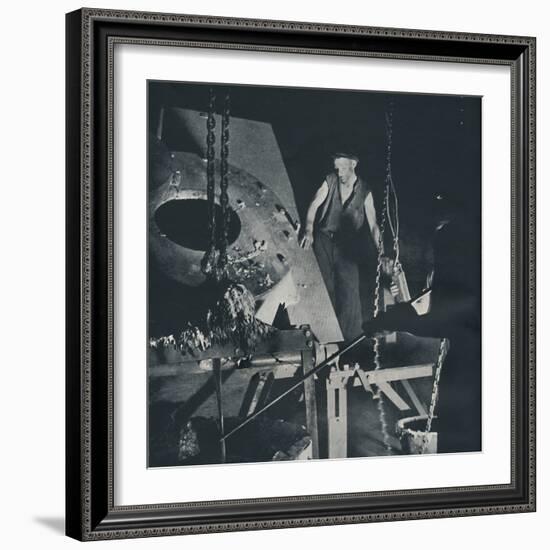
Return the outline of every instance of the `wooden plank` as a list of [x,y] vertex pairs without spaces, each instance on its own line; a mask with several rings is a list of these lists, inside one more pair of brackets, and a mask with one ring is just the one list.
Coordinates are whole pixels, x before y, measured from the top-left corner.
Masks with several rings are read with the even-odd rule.
[[[218,410],[219,422],[220,438],[222,438],[225,434],[225,429],[224,427],[225,423],[223,405],[222,384],[223,386],[222,373],[220,366],[220,359],[214,359],[214,370],[213,374],[216,392],[216,398]],[[222,463],[226,463],[226,443],[224,439],[220,439],[220,457]]]
[[[316,390],[314,376],[310,376],[303,382],[304,386],[304,395],[306,411],[306,419],[307,429],[312,439],[312,454],[313,458],[319,458],[319,446],[317,408],[316,395]],[[306,374],[315,367],[312,350],[302,351],[302,366],[304,374]]]
[[327,400],[327,407],[326,411],[327,415],[328,439],[328,458],[346,458],[348,455],[348,416],[347,383],[350,377],[342,371],[330,372],[326,380]]
[[265,372],[260,373],[258,383],[255,390],[251,401],[247,411],[246,416],[249,416],[254,413],[258,405],[261,396],[264,390],[264,388],[268,380],[269,374]]
[[[391,382],[401,380],[428,377],[433,375],[433,364],[423,364],[392,368],[385,368],[375,371],[357,371],[357,374],[363,373],[369,384],[377,384],[378,381],[383,382]],[[359,386],[363,384],[359,378],[355,378],[354,382],[354,386]]]
[[[293,378],[296,374],[297,370],[301,368],[301,363],[297,364],[279,364],[275,361],[270,365],[254,366],[235,369],[234,362],[221,367],[221,371],[234,371],[245,372],[251,376],[257,373],[272,371],[276,379]],[[148,374],[151,378],[166,377],[186,375],[200,375],[212,372],[212,368],[202,368],[197,364],[187,363],[149,367]]]
[[398,409],[402,411],[410,409],[409,405],[404,401],[388,382],[382,382],[380,380],[377,384],[378,388],[386,395],[388,399],[390,399]]
[[[198,351],[194,354],[184,354],[174,347],[167,347],[149,348],[148,359],[148,365],[155,368],[159,366],[187,363],[197,363],[203,360],[218,358],[246,358],[247,354],[242,350],[233,346],[227,345],[225,346],[215,346],[203,351]],[[299,329],[283,330],[277,330],[267,339],[258,343],[254,352],[254,357],[269,356],[281,353],[298,352],[311,349],[314,337],[308,326]]]

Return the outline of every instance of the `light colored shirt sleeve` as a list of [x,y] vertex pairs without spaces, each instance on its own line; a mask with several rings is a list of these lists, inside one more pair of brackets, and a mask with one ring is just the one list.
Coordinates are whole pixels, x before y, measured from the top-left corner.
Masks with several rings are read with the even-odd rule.
[[379,227],[377,223],[377,219],[373,196],[372,192],[369,192],[366,197],[364,204],[365,212],[367,220],[374,242],[377,247],[379,246],[380,232]]
[[317,211],[320,206],[326,199],[328,195],[329,188],[326,179],[325,179],[317,191],[308,209],[306,217],[306,230],[312,231]]

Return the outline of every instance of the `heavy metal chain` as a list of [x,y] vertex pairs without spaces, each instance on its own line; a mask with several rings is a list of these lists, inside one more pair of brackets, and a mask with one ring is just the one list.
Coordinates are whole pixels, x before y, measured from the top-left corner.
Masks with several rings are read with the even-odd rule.
[[[203,273],[214,278],[219,281],[227,277],[227,251],[230,214],[228,192],[228,178],[229,166],[228,162],[229,150],[230,101],[229,93],[225,96],[222,116],[221,139],[220,184],[220,199],[221,215],[217,221],[216,216],[215,190],[216,186],[215,167],[215,128],[216,124],[215,115],[216,94],[210,88],[209,107],[207,122],[207,193],[209,245],[201,263]],[[216,227],[218,222],[221,227]]]
[[[385,208],[382,211],[382,216],[380,226],[378,249],[378,259],[374,293],[374,319],[380,313],[380,296],[383,253],[383,238],[386,219]],[[383,394],[378,387],[375,396],[377,403],[377,407],[383,440],[386,450],[390,452],[392,450],[389,437],[386,416],[384,400]],[[376,336],[373,340],[374,366],[375,371],[381,369],[380,356],[380,338]],[[387,199],[387,186],[386,188],[384,202],[385,203]]]
[[[392,143],[391,122],[386,117],[386,182],[384,194],[384,199],[379,228],[378,244],[378,253],[374,295],[374,310],[373,315],[375,319],[380,312],[380,296],[383,258],[384,252],[384,235],[386,223],[386,213],[387,209],[389,192],[388,177],[391,177],[391,147]],[[375,395],[383,440],[385,447],[389,453],[392,449],[389,437],[383,393],[378,388]],[[380,356],[380,338],[376,336],[373,340],[374,368],[375,371],[381,369]]]
[[215,105],[216,97],[213,89],[210,89],[208,115],[206,124],[207,128],[207,193],[208,215],[208,229],[209,241],[208,248],[202,260],[201,265],[202,271],[207,275],[211,274],[215,263],[216,237],[215,173],[215,128],[216,124],[215,115]]
[[433,420],[438,399],[439,384],[441,372],[450,344],[448,339],[442,338],[440,342],[433,385],[430,405],[425,431],[423,436],[421,454],[425,454],[427,448],[429,436]]
[[384,250],[384,236],[386,224],[389,198],[389,182],[391,178],[392,141],[392,111],[386,115],[386,153],[385,164],[386,168],[383,207],[381,211],[381,220],[379,226],[379,233],[377,246],[378,250],[377,267],[375,284],[374,307],[374,318],[380,313],[380,291]]
[[[397,197],[393,181],[392,166],[393,121],[393,101],[390,101],[389,109],[385,116],[386,120],[386,133],[387,137],[386,148],[386,170],[385,181],[388,192],[388,196],[384,206],[387,213],[388,223],[393,236],[393,247],[395,262],[395,267],[399,267],[399,222],[397,210]],[[389,199],[389,189],[391,189],[393,198],[393,216],[396,220],[392,220],[392,213],[391,211],[392,203]]]
[[221,167],[220,196],[221,213],[222,231],[220,247],[219,268],[221,273],[225,274],[227,263],[227,255],[228,235],[230,219],[230,214],[228,194],[228,167],[229,145],[230,98],[229,94],[225,95],[224,106],[222,118]]
[[385,207],[388,197],[388,189],[386,185],[384,196],[384,208],[382,209],[381,220],[379,227],[379,236],[377,246],[378,250],[376,275],[375,282],[374,305],[374,311],[373,315],[375,319],[379,314],[381,309],[380,304],[380,295],[383,259],[384,251],[384,245],[383,245],[386,220],[386,212]]

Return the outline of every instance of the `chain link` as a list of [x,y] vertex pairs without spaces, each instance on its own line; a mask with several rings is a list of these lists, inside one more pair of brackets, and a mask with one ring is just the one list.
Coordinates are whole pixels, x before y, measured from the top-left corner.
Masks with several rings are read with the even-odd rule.
[[[382,266],[382,258],[383,250],[382,246],[384,229],[385,216],[383,214],[380,229],[380,233],[378,251],[378,261],[374,295],[374,317],[377,316],[380,310],[380,293],[381,283],[380,285]],[[384,397],[380,389],[378,387],[374,396],[377,401],[377,406],[384,445],[387,451],[391,452],[392,448],[390,442],[386,417]],[[380,357],[380,338],[376,336],[373,340],[374,366],[375,371],[380,370],[381,366]]]
[[228,235],[230,220],[230,214],[228,192],[228,167],[229,145],[230,100],[229,94],[226,94],[224,101],[224,106],[222,118],[221,137],[221,167],[220,196],[221,214],[222,232],[220,246],[219,266],[220,276],[226,276]]
[[[386,182],[384,194],[384,200],[379,228],[378,244],[378,253],[374,295],[374,310],[373,315],[375,319],[380,314],[380,297],[384,243],[384,236],[386,221],[386,211],[388,198],[389,188],[387,184],[388,170],[391,170],[391,130],[387,135],[386,164]],[[388,452],[392,452],[388,430],[385,407],[384,398],[380,389],[378,388],[374,396],[377,401],[377,407],[383,440],[384,446]],[[380,359],[380,338],[376,336],[373,340],[374,368],[375,371],[380,370],[381,366]]]
[[208,248],[203,257],[201,263],[201,269],[205,275],[209,275],[213,272],[216,261],[216,215],[215,192],[215,128],[216,124],[215,115],[215,108],[216,96],[214,90],[210,88],[208,116],[206,124],[207,128],[207,150],[206,154],[207,162],[207,193],[208,215],[208,227],[209,243]]
[[449,340],[443,337],[440,342],[433,385],[430,405],[425,431],[423,435],[422,442],[421,454],[425,454],[427,449],[429,438],[429,434],[431,431],[432,424],[438,399],[439,385],[440,377],[445,358],[448,352],[450,345]]
[[[201,262],[201,268],[204,274],[214,278],[219,282],[227,277],[227,267],[228,259],[227,255],[228,237],[230,221],[230,213],[228,193],[229,151],[230,99],[229,93],[225,95],[222,115],[221,128],[220,192],[220,206],[221,214],[217,220],[216,211],[215,190],[216,186],[215,153],[215,129],[216,125],[215,112],[216,96],[214,90],[210,89],[208,114],[207,119],[207,151],[206,155],[207,165],[207,188],[209,244]],[[217,228],[217,222],[221,226]]]

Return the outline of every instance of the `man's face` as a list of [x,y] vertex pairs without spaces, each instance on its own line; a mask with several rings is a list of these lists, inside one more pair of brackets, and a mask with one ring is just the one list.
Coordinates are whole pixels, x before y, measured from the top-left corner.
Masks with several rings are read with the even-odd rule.
[[357,163],[355,160],[346,158],[336,158],[334,161],[334,168],[337,175],[341,183],[346,183],[355,177],[355,167]]

